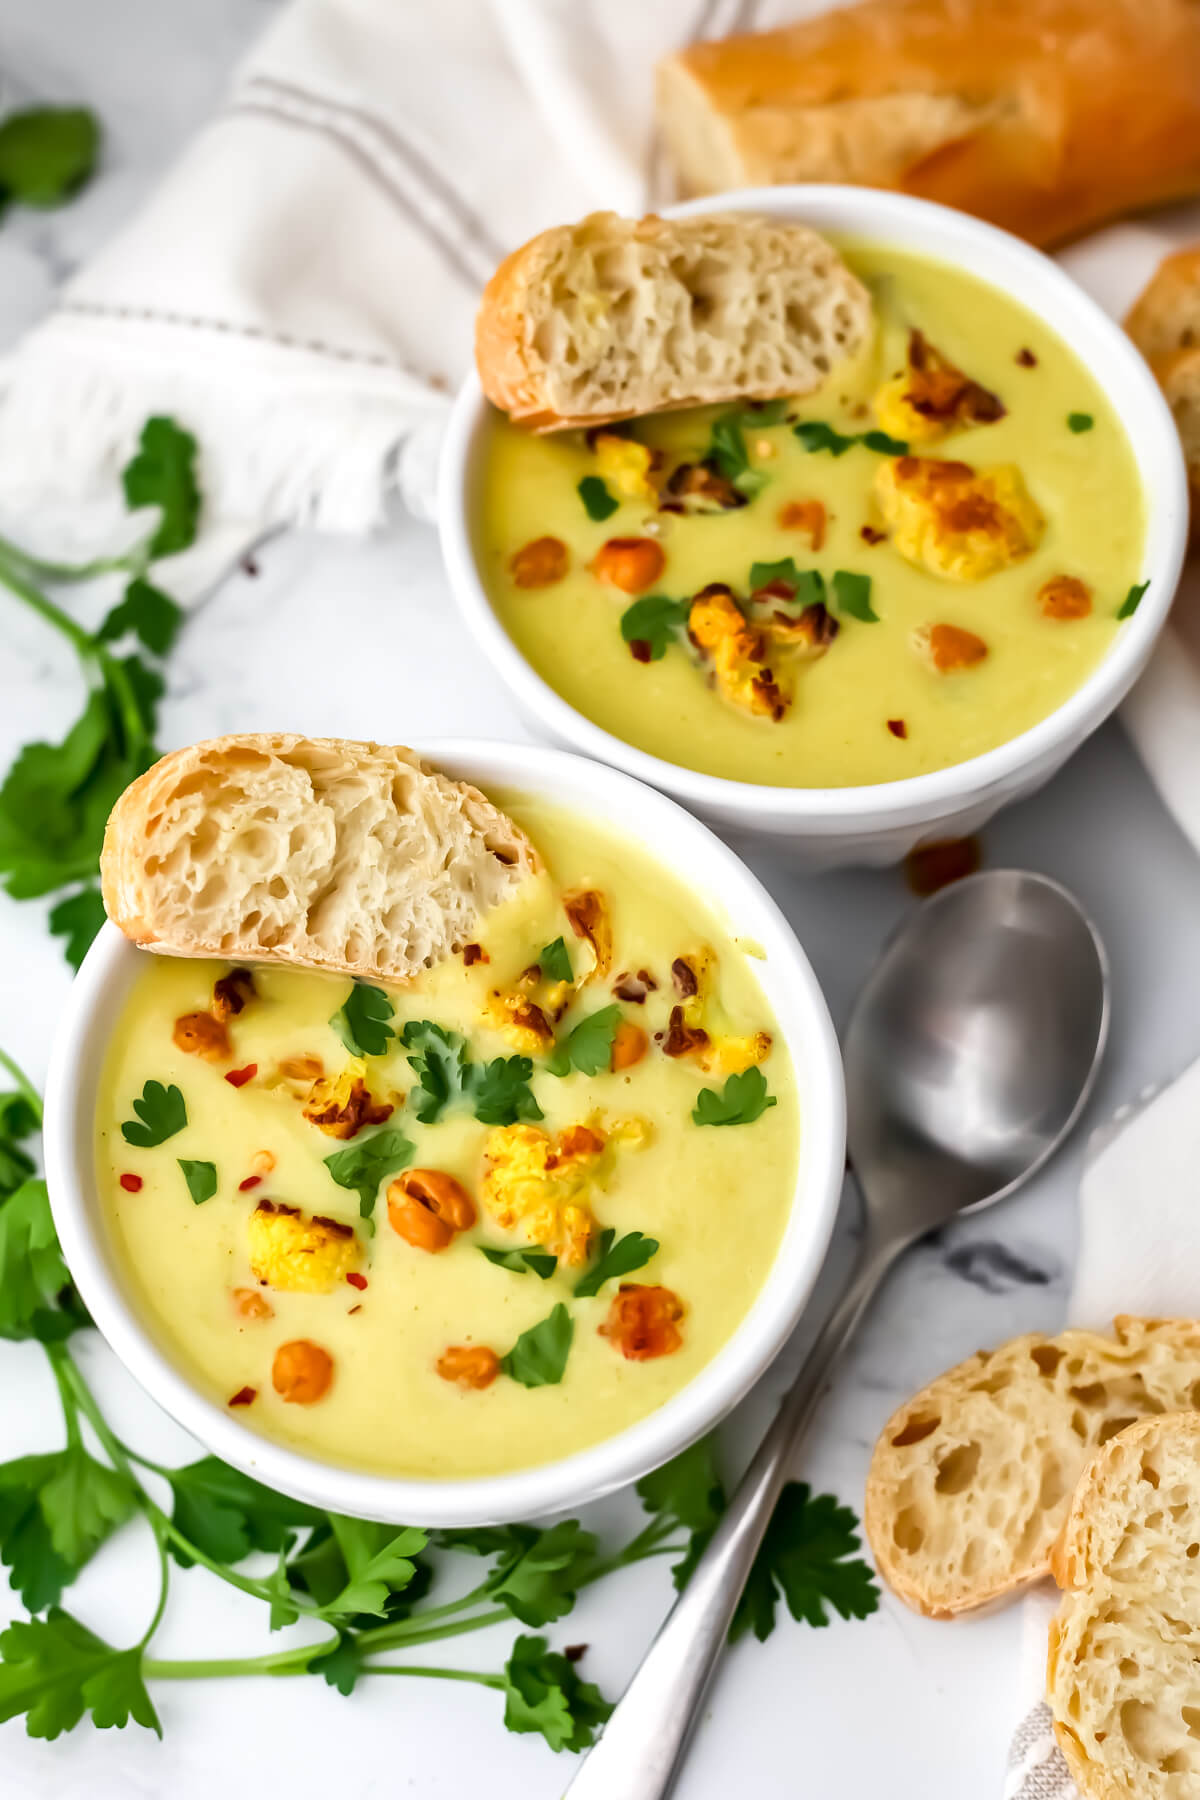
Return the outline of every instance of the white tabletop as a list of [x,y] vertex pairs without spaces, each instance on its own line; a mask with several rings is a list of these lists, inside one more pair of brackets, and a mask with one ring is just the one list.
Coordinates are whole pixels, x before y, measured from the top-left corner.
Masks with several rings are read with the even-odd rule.
[[[223,731],[271,728],[399,740],[459,731],[517,740],[528,735],[455,616],[430,528],[406,522],[373,543],[343,543],[297,532],[273,541],[199,610],[173,654],[159,740],[166,747]],[[681,1800],[727,1800],[729,1793],[947,1800],[998,1791],[1012,1710],[1018,1619],[1013,1611],[950,1625],[922,1621],[887,1595],[876,1617],[816,1633],[785,1618],[766,1647],[747,1642],[727,1657],[680,1790]],[[572,1761],[501,1729],[498,1695],[434,1682],[365,1682],[349,1702],[316,1681],[256,1681],[161,1686],[154,1695],[167,1733],[162,1745],[135,1727],[98,1734],[85,1725],[52,1746],[27,1740],[18,1722],[2,1730],[5,1795],[97,1800],[166,1794],[185,1800],[276,1791],[296,1800],[412,1794],[423,1800],[556,1800]],[[110,232],[219,93],[229,62],[269,12],[262,0],[108,0],[102,38],[93,0],[0,0],[9,99],[49,95],[92,103],[109,128],[105,176],[66,212],[6,220],[0,230],[0,344],[38,316],[57,280]],[[1076,889],[1098,922],[1111,952],[1115,981],[1113,1046],[1090,1116],[1094,1123],[1147,1081],[1174,1071],[1200,1051],[1200,1020],[1184,973],[1200,960],[1200,862],[1166,816],[1116,725],[1107,727],[1041,796],[1001,817],[985,834],[986,861],[1043,869]],[[1022,1197],[915,1250],[895,1275],[839,1377],[796,1471],[859,1509],[870,1446],[893,1406],[934,1373],[985,1343],[1061,1322],[1072,1260],[1081,1136]],[[796,925],[839,1022],[888,929],[911,902],[897,873],[800,878],[779,849],[747,852]],[[40,906],[1,899],[0,1043],[40,1081],[69,973]],[[79,704],[70,657],[0,592],[0,766],[30,737],[61,734]],[[590,1645],[583,1672],[616,1696],[671,1598],[667,1570],[656,1563],[599,1584],[551,1639]],[[196,1571],[173,1577],[170,1611],[155,1650],[164,1657],[255,1653],[268,1647],[260,1607]],[[70,1593],[71,1608],[117,1643],[141,1631],[153,1589],[151,1546],[143,1529],[128,1526]],[[60,1425],[40,1349],[1,1345],[0,1459],[56,1444]],[[190,1446],[92,1339],[85,1360],[122,1435],[163,1460],[187,1460]],[[723,1434],[731,1470],[760,1431],[786,1371],[778,1367]],[[511,1632],[485,1632],[438,1649],[438,1661],[498,1668]],[[588,1525],[622,1533],[638,1509],[622,1496],[590,1511]],[[2,1586],[0,1613],[18,1610]]]

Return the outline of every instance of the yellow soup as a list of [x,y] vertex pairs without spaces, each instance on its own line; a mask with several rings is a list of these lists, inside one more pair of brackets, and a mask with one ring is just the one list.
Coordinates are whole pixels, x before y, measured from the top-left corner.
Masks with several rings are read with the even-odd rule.
[[744,952],[689,891],[641,854],[554,808],[516,798],[507,804],[544,855],[546,871],[481,923],[478,943],[391,995],[311,973],[149,957],[118,1022],[101,1082],[96,1125],[97,1176],[109,1227],[136,1306],[170,1355],[198,1386],[263,1434],[333,1462],[391,1474],[445,1479],[507,1471],[565,1456],[633,1424],[680,1390],[717,1352],[752,1305],[778,1249],[796,1184],[799,1120],[790,1060]]
[[1130,443],[1101,388],[1056,334],[1005,295],[957,270],[905,254],[860,248],[847,258],[874,293],[878,329],[871,350],[802,402],[660,414],[606,432],[536,437],[495,415],[488,425],[476,548],[483,579],[503,625],[528,661],[575,708],[618,737],[662,758],[714,775],[772,785],[833,787],[893,781],[951,765],[1005,743],[1054,711],[1098,664],[1137,598],[1145,529],[1143,497]]

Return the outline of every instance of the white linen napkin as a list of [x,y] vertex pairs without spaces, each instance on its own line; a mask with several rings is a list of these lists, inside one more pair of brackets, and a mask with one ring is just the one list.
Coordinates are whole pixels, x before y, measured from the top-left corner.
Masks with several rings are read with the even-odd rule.
[[[1080,1248],[1067,1317],[1073,1325],[1107,1330],[1118,1313],[1155,1317],[1193,1317],[1200,1309],[1200,1277],[1193,1251],[1199,1242],[1193,1178],[1200,1150],[1200,1061],[1165,1088],[1149,1090],[1093,1136],[1080,1191]],[[1010,1745],[1003,1800],[1078,1800],[1077,1791],[1055,1742],[1045,1690],[1048,1627],[1056,1607],[1056,1591],[1047,1585],[1024,1600],[1019,1692],[1019,1721]],[[1137,1232],[1129,1230],[1131,1196],[1138,1197]]]

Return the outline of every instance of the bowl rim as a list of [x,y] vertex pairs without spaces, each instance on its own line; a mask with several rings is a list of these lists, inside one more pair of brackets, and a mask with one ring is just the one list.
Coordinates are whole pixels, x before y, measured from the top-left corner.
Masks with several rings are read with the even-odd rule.
[[[802,1112],[801,1162],[783,1239],[759,1294],[731,1336],[676,1395],[623,1431],[557,1461],[501,1474],[447,1480],[393,1476],[342,1467],[259,1434],[195,1385],[138,1313],[110,1249],[95,1182],[93,1141],[95,1091],[110,1039],[110,994],[133,977],[138,949],[107,921],[75,978],[54,1042],[45,1094],[45,1164],[54,1220],[66,1259],[94,1321],[120,1361],[158,1404],[212,1453],[265,1483],[328,1510],[379,1520],[462,1528],[565,1511],[634,1481],[696,1441],[738,1402],[773,1361],[801,1319],[821,1268],[833,1228],[844,1176],[845,1100],[839,1047],[822,990],[789,921],[760,880],[717,835],[670,798],[611,768],[560,750],[482,740],[424,739],[413,748],[436,765],[480,784],[574,791],[581,811],[608,803],[607,820],[626,819],[652,857],[655,842],[689,841],[689,853],[714,880],[717,915],[746,906],[745,935],[762,942],[783,986],[774,1008],[793,1063]],[[789,1018],[779,1018],[779,998],[787,999]]]
[[[1138,417],[1119,412],[1141,478],[1149,515],[1140,578],[1149,584],[1141,603],[1084,682],[1045,718],[993,749],[941,769],[891,782],[834,788],[777,787],[712,775],[643,751],[593,722],[560,695],[530,664],[503,627],[480,578],[472,540],[471,475],[477,434],[490,409],[475,371],[468,374],[453,404],[439,465],[437,518],[444,564],[470,632],[518,699],[557,740],[658,787],[708,815],[796,826],[833,838],[871,827],[920,823],[1012,789],[1013,778],[1033,769],[1053,767],[1112,712],[1141,672],[1170,610],[1186,554],[1189,508],[1187,474],[1175,421],[1149,367],[1119,325],[1051,258],[1005,230],[937,203],[879,189],[833,184],[780,184],[703,197],[663,208],[666,218],[738,210],[788,217],[826,229],[892,241],[900,251],[927,232],[947,238],[945,251],[918,253],[966,265],[977,278],[1005,290],[1068,342],[1067,316],[1083,317],[1124,384],[1132,383],[1138,398]],[[1114,382],[1072,343],[1071,348],[1107,393]],[[1023,278],[1036,293],[1013,291]]]

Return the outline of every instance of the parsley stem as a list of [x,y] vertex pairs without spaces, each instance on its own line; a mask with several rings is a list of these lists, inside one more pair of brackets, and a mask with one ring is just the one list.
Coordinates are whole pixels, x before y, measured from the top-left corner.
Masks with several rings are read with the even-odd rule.
[[43,1120],[43,1105],[42,1100],[30,1081],[18,1064],[0,1048],[0,1065],[6,1070],[16,1083],[21,1094],[32,1110],[39,1128]]
[[456,1622],[445,1624],[425,1625],[430,1613],[415,1611],[410,1620],[367,1630],[359,1634],[357,1642],[364,1648],[380,1650],[393,1647],[410,1646],[460,1635],[497,1624],[511,1622],[512,1615],[507,1608],[494,1608]]
[[299,1675],[307,1673],[311,1660],[337,1649],[340,1639],[335,1635],[332,1639],[323,1640],[284,1651],[270,1652],[257,1657],[201,1660],[143,1660],[142,1671],[147,1679],[177,1680],[181,1679],[260,1675]]
[[158,1527],[154,1526],[156,1544],[159,1556],[160,1572],[160,1584],[158,1600],[154,1613],[147,1628],[140,1641],[139,1646],[143,1651],[155,1634],[162,1619],[166,1606],[170,1576],[165,1537]]
[[56,1346],[45,1343],[44,1347],[58,1390],[62,1407],[68,1448],[76,1448],[81,1442],[78,1404],[62,1358],[55,1354]]
[[473,1671],[421,1665],[380,1664],[364,1664],[363,1673],[379,1675],[424,1677],[469,1682],[503,1692],[506,1685],[504,1676]]
[[92,637],[68,614],[51,600],[0,554],[0,581],[70,641],[82,659],[89,661],[95,657],[95,648]]
[[120,555],[96,558],[81,564],[60,563],[41,558],[0,535],[0,557],[24,573],[50,582],[71,583],[89,580],[106,573],[119,572],[138,573],[147,566],[150,539],[142,540]]

